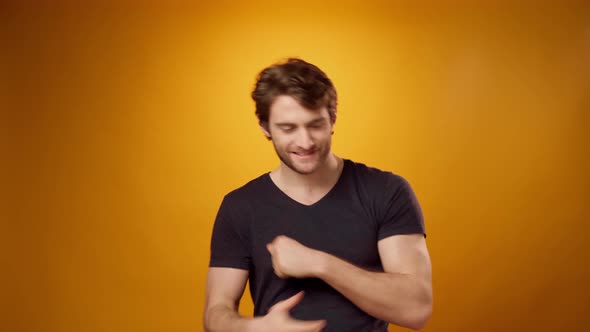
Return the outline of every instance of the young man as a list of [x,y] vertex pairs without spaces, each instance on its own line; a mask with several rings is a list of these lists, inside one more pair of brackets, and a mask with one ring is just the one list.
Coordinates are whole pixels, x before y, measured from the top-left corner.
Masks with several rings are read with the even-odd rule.
[[[336,118],[337,96],[332,82],[319,68],[300,59],[291,59],[264,69],[259,75],[252,95],[262,132],[273,144],[280,161],[278,168],[255,179],[225,196],[218,213],[213,230],[204,322],[206,331],[273,331],[332,331],[336,332],[387,331],[388,322],[413,329],[421,329],[430,317],[432,305],[431,266],[425,240],[425,230],[421,211],[410,185],[400,176],[337,157],[331,150],[331,139]],[[254,318],[242,318],[236,310],[248,279],[254,306]]]

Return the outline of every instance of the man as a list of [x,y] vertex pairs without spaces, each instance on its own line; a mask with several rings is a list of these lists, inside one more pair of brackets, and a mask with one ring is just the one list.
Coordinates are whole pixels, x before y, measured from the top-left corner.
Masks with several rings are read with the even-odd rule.
[[[413,329],[421,329],[430,317],[432,306],[431,267],[425,240],[425,230],[421,211],[410,185],[400,176],[337,157],[331,150],[331,139],[336,118],[336,91],[331,81],[319,68],[300,59],[291,59],[264,69],[259,75],[252,96],[262,132],[273,144],[280,161],[278,168],[255,179],[224,197],[214,225],[204,318],[205,329],[212,332],[223,331],[332,331],[336,332],[387,331],[388,322]],[[254,306],[254,318],[239,317],[237,307],[248,279]]]

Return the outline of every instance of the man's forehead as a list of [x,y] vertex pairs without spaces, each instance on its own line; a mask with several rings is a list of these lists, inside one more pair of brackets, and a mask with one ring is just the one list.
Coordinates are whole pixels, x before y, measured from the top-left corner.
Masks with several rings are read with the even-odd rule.
[[270,107],[270,114],[269,118],[270,122],[311,122],[329,118],[329,115],[326,106],[316,110],[311,110],[304,107],[292,97],[288,96],[278,96]]

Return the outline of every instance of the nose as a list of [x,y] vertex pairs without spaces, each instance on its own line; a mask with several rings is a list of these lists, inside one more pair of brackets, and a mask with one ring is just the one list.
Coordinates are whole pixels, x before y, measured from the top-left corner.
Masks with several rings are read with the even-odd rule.
[[298,147],[302,149],[307,151],[312,149],[315,145],[314,141],[309,130],[305,129],[303,129],[299,132],[296,143]]

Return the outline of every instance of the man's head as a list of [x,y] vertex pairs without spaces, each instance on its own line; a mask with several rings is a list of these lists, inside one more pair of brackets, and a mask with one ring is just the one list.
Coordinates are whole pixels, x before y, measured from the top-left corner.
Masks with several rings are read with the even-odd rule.
[[252,97],[256,104],[256,113],[262,130],[266,137],[271,140],[279,157],[284,164],[293,170],[301,174],[308,174],[312,173],[325,162],[330,152],[332,129],[336,119],[337,94],[331,81],[324,72],[315,66],[299,59],[289,59],[285,62],[273,65],[263,70],[258,76],[255,88],[252,93]]
[[271,105],[278,96],[283,95],[291,96],[293,98],[304,107],[311,110],[318,110],[323,107],[327,109],[333,124],[336,120],[337,96],[334,86],[331,81],[324,72],[314,65],[297,58],[290,58],[286,62],[278,63],[266,68],[259,73],[254,90],[251,95],[256,104],[256,114],[261,126],[267,126],[269,120]]

